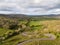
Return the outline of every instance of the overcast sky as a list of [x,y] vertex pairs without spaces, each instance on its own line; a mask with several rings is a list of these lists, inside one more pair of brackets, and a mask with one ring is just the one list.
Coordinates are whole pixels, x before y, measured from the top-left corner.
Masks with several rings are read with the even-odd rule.
[[23,14],[34,15],[38,15],[51,14],[60,14],[60,0],[0,0],[0,13],[9,14]]

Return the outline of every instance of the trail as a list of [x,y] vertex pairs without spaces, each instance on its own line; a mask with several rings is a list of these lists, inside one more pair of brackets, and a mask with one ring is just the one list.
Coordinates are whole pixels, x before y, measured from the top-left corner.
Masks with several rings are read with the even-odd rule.
[[[34,39],[26,40],[22,42],[21,42],[18,44],[16,45],[23,45],[30,42],[35,41],[46,40],[55,40],[55,36],[51,35],[50,36],[52,37],[48,38],[44,38]],[[49,35],[49,34],[48,33],[48,35]]]

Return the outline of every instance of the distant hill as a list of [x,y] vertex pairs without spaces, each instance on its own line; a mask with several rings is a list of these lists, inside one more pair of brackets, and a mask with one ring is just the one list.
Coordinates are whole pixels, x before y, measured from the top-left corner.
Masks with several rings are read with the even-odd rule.
[[53,14],[49,15],[30,15],[18,14],[0,14],[0,18],[2,16],[10,18],[16,18],[27,19],[31,17],[35,17],[44,18],[60,18],[60,15],[51,15]]

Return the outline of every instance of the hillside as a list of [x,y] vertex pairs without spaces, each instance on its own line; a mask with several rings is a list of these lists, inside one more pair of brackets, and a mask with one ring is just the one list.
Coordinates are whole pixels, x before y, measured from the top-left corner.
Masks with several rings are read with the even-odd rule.
[[0,45],[60,45],[60,15],[42,15],[44,16],[40,15],[34,16],[19,14],[10,14],[8,15],[4,14],[0,14]]

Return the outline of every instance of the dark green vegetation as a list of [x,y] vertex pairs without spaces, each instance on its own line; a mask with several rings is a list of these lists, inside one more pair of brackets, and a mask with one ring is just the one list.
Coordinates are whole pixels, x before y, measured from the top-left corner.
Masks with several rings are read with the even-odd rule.
[[[60,45],[60,40],[59,39],[60,39],[60,18],[57,18],[60,17],[59,15],[58,16],[26,16],[26,15],[22,15],[22,14],[21,15],[12,15],[12,14],[11,15],[4,15],[2,14],[0,15],[0,45],[17,45],[21,43],[26,42],[25,44],[22,45]],[[37,39],[36,41],[32,39]],[[29,42],[30,39],[31,39],[31,42]],[[41,39],[41,40],[38,40],[38,39]],[[43,39],[41,39],[42,37]],[[44,39],[46,39],[45,41]],[[26,42],[26,41],[28,41]],[[32,40],[33,40],[33,41]],[[27,43],[28,42],[28,43]]]

